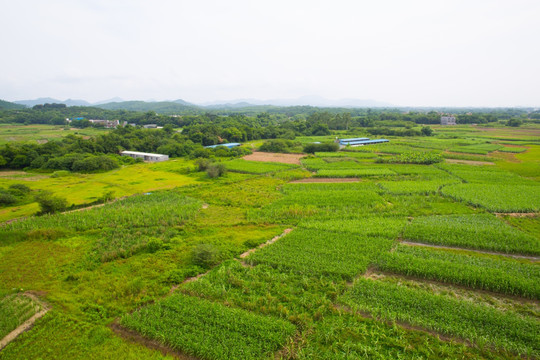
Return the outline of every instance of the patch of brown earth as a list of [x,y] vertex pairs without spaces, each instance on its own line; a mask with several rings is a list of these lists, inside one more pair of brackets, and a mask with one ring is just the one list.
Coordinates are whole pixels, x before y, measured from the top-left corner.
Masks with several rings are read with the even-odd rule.
[[358,182],[362,181],[358,178],[305,178],[303,179],[297,180],[290,182],[293,183],[344,183],[354,182]]
[[271,162],[275,162],[289,164],[295,164],[300,165],[300,159],[306,155],[302,154],[289,154],[277,153],[257,152],[253,152],[252,154],[244,156],[243,159],[251,161]]
[[540,213],[494,213],[498,216],[502,216],[519,217],[536,217],[540,216]]
[[477,165],[494,165],[496,164],[492,162],[478,161],[467,160],[453,159],[446,159],[445,162],[447,163],[458,164]]
[[151,349],[159,351],[164,355],[169,355],[174,357],[178,359],[187,360],[199,360],[196,357],[184,354],[171,348],[170,347],[159,342],[158,341],[146,338],[134,331],[125,328],[116,322],[111,323],[108,327],[116,334],[129,342],[142,345]]

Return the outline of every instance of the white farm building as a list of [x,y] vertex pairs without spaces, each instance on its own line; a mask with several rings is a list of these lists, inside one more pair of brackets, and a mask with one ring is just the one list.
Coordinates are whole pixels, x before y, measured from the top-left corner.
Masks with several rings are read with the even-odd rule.
[[456,118],[453,116],[441,116],[441,125],[456,125]]
[[140,158],[144,160],[145,161],[154,162],[158,162],[170,160],[168,155],[160,154],[149,153],[133,151],[122,151],[121,154],[123,156],[129,156],[135,159]]

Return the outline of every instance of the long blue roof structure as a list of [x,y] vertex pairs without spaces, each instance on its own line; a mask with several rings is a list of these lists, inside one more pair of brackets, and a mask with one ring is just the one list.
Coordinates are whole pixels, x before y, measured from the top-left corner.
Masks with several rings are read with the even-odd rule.
[[377,139],[369,140],[371,139],[367,139],[365,140],[356,140],[346,141],[342,140],[340,141],[340,145],[349,145],[353,146],[358,145],[367,145],[381,143],[389,142],[389,140],[385,139]]
[[226,148],[231,148],[236,147],[241,145],[241,143],[225,143],[223,144],[219,144],[215,145],[205,146],[205,148],[215,148],[221,146],[228,147]]
[[356,141],[369,140],[369,138],[365,138],[366,137],[362,138],[354,138],[344,139],[340,139],[340,142],[347,142]]

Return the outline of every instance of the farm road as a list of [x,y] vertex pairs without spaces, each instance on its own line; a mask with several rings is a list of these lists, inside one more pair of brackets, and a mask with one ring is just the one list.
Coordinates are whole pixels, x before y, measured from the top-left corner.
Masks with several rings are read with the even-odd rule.
[[28,292],[23,294],[25,296],[30,298],[41,307],[41,310],[35,314],[33,316],[7,335],[2,339],[0,341],[0,350],[6,346],[18,336],[22,333],[30,329],[33,325],[36,320],[42,317],[49,311],[49,307],[44,303],[36,296]]

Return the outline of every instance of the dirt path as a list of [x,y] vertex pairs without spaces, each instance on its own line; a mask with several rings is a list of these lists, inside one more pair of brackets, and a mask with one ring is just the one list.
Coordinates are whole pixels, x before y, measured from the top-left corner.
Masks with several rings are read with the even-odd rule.
[[253,152],[253,154],[247,155],[243,157],[243,159],[252,161],[271,162],[275,162],[289,164],[295,164],[300,165],[300,158],[307,156],[303,154],[289,154],[277,153],[257,152]]
[[476,165],[494,165],[496,164],[492,162],[480,161],[466,160],[454,159],[446,159],[445,161],[446,163],[457,164]]
[[455,250],[461,250],[474,252],[482,254],[503,256],[508,257],[519,259],[526,259],[531,260],[536,262],[540,262],[540,257],[536,256],[532,256],[511,254],[497,252],[493,251],[483,250],[478,250],[458,247],[454,247],[448,246],[438,245],[422,243],[406,241],[402,241],[399,243],[411,246],[419,246],[424,247],[444,249]]
[[298,180],[292,181],[289,183],[350,183],[354,183],[359,182],[362,180],[358,178],[305,178]]
[[[239,255],[240,259],[243,259],[258,249],[262,248],[271,244],[275,242],[282,237],[289,233],[294,229],[289,228],[284,230],[282,234],[278,235],[264,243],[255,248],[253,248]],[[183,284],[193,282],[199,279],[209,273],[212,269],[192,277],[186,278],[182,283],[174,285],[170,288],[169,294],[173,293]]]
[[282,234],[278,235],[264,243],[259,245],[258,247],[251,249],[243,253],[239,256],[242,260],[248,256],[254,252],[258,249],[263,248],[275,242],[292,231],[294,230],[292,228],[288,228],[284,230]]
[[35,314],[14,330],[7,335],[2,339],[0,341],[0,350],[6,346],[18,336],[22,333],[28,330],[32,327],[36,320],[42,317],[50,310],[48,306],[40,300],[39,300],[37,296],[27,292],[22,295],[30,298],[37,304],[41,307],[41,310]]
[[536,217],[540,216],[540,213],[495,213],[495,215],[500,216],[521,217]]

